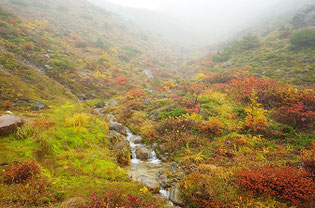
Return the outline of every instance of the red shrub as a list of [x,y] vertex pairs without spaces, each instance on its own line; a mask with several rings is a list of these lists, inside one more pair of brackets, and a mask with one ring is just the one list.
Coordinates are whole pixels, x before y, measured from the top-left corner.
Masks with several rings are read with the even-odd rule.
[[237,182],[243,189],[247,190],[253,194],[271,195],[278,198],[289,202],[295,205],[298,205],[304,203],[310,203],[314,200],[315,194],[315,184],[314,179],[315,176],[303,170],[296,169],[292,168],[279,169],[275,168],[264,168],[266,169],[249,171],[245,170],[239,172],[237,176]]
[[311,96],[305,96],[301,101],[297,103],[293,103],[289,105],[285,105],[275,110],[274,115],[277,121],[282,123],[287,124],[293,127],[301,129],[310,127],[312,126],[315,119],[315,108],[314,97],[311,98]]
[[16,183],[24,183],[28,181],[31,177],[40,173],[40,169],[36,162],[32,160],[27,160],[29,161],[26,161],[15,164],[9,168],[5,173],[4,171],[3,178],[4,182],[9,184]]
[[157,130],[161,135],[168,134],[172,134],[174,137],[176,133],[180,134],[181,133],[189,132],[190,131],[194,128],[195,124],[196,123],[192,120],[181,116],[182,117],[174,118],[170,118],[164,119],[160,125],[159,126]]
[[124,76],[120,76],[116,78],[116,82],[121,85],[124,85],[128,83],[128,81],[126,77]]
[[248,77],[241,77],[231,80],[231,81],[228,85],[229,91],[242,101],[248,102],[250,100],[251,92],[256,91],[260,103],[264,103],[267,98],[265,98],[265,95],[269,95],[268,93],[271,88],[276,87],[274,86],[278,87],[281,85],[272,80],[268,80],[255,77],[251,76],[246,76]]
[[12,101],[6,100],[8,101],[4,101],[3,103],[3,107],[6,109],[4,110],[8,110],[13,107],[13,105]]
[[191,113],[195,113],[195,114],[199,113],[200,109],[200,104],[198,103],[197,102],[196,98],[185,98],[178,96],[173,96],[172,99],[178,103],[181,107],[181,108],[186,110]]
[[103,197],[101,198],[94,194],[91,195],[91,202],[89,202],[85,208],[112,208],[121,207],[138,208],[142,207],[151,208],[157,208],[159,207],[157,203],[152,203],[148,201],[133,195],[129,194],[125,194],[113,191],[113,192],[104,193]]

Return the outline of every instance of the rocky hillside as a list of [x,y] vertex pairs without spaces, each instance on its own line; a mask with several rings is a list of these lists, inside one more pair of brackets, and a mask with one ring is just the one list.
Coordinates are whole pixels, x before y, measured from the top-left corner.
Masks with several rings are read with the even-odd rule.
[[[36,0],[28,1],[15,0],[17,1],[1,1],[1,17],[0,33],[2,73],[6,74],[22,81],[17,88],[27,85],[20,75],[19,66],[31,72],[27,79],[46,80],[50,78],[52,82],[57,82],[62,85],[76,95],[85,97],[106,96],[112,95],[133,84],[148,85],[147,81],[142,81],[152,78],[145,71],[159,79],[174,75],[176,70],[175,63],[180,61],[179,56],[160,44],[158,40],[145,34],[136,27],[125,22],[115,15],[92,5],[85,1],[40,1]],[[2,99],[12,99],[15,95],[4,94]],[[2,87],[7,85],[16,86],[7,79],[5,84],[1,82]],[[32,98],[29,93],[23,97],[28,99]],[[53,86],[46,83],[47,87]],[[115,86],[120,89],[115,91]]]

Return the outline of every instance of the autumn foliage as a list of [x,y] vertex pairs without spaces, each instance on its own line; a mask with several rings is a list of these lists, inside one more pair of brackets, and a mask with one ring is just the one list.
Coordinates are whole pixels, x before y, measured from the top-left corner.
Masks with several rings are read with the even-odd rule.
[[120,85],[126,85],[128,82],[127,78],[124,76],[120,76],[116,78],[116,83],[118,83]]
[[15,183],[24,183],[28,181],[31,177],[40,173],[40,169],[38,165],[33,160],[30,160],[22,162],[12,165],[5,173],[4,171],[3,178],[4,182],[8,184]]
[[271,195],[281,200],[283,200],[295,205],[299,205],[305,203],[310,203],[314,200],[315,194],[315,181],[314,183],[315,176],[303,170],[292,168],[286,168],[282,169],[276,168],[272,168],[268,167],[260,170],[254,170],[250,171],[246,170],[240,171],[237,176],[237,181],[240,186],[245,190],[249,191],[253,194]]
[[224,127],[221,121],[215,118],[205,121],[199,125],[199,129],[204,133],[208,135],[220,136],[223,132],[223,129]]
[[127,194],[127,195],[115,191],[111,191],[111,192],[104,193],[103,196],[99,197],[98,195],[94,194],[93,193],[90,197],[90,202],[83,208],[109,208],[124,207],[137,208],[141,207],[154,208],[160,207],[155,203],[152,203],[142,198],[140,198],[131,194]]

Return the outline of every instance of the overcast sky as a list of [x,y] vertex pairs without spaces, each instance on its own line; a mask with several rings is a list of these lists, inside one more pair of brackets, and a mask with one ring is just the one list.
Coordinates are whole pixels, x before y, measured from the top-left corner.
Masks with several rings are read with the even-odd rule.
[[249,8],[255,6],[263,6],[279,1],[277,0],[108,0],[114,3],[123,5],[127,6],[157,10],[162,10],[168,7],[172,7],[175,6],[191,8],[191,9],[205,7],[209,8],[214,7],[220,8],[229,7],[247,7]]

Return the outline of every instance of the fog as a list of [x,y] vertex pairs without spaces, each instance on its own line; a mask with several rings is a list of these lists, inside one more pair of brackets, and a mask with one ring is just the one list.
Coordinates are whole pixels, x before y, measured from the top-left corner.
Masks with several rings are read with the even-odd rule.
[[276,20],[310,3],[314,3],[315,0],[89,0],[93,3],[104,8],[120,15],[124,18],[132,21],[144,29],[157,34],[163,38],[173,43],[187,48],[200,47],[219,42],[232,38],[238,33],[250,27],[260,25],[265,28],[266,25],[261,25],[269,20]]

